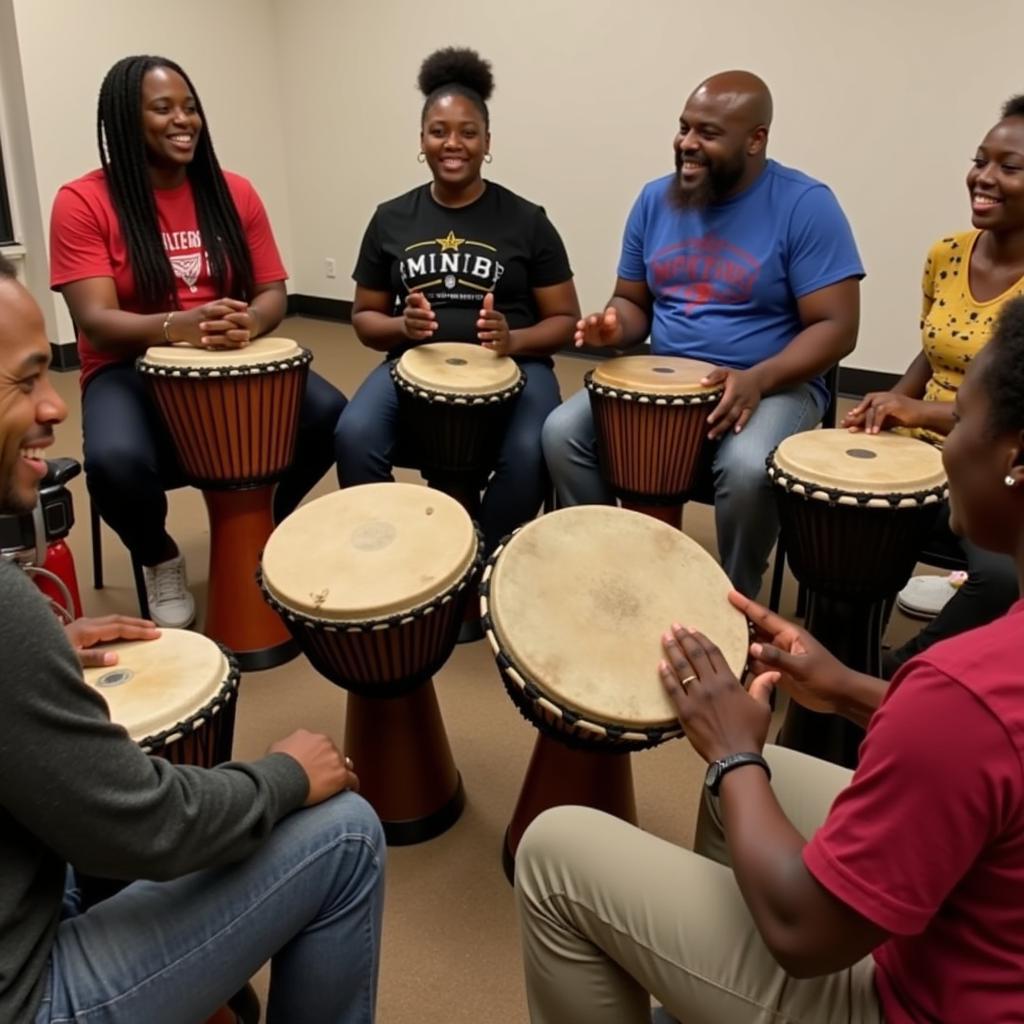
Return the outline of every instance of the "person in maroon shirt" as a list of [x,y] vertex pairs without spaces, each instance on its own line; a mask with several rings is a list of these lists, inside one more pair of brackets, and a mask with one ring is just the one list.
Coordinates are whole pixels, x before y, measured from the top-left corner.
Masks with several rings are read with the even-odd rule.
[[[744,689],[709,638],[675,623],[663,638],[662,680],[694,748],[709,764],[693,854],[588,808],[558,808],[537,818],[518,848],[516,877],[531,1018],[535,1024],[638,1024],[650,1020],[650,993],[685,1024],[845,1021],[896,1024],[1009,1024],[1024,1021],[1024,678],[1020,669],[1024,599],[990,624],[940,642],[906,663],[889,684],[845,668],[806,632],[735,592],[729,597],[760,634],[750,650],[755,679]],[[1024,579],[1024,301],[1023,297],[1005,304],[989,343],[973,360],[957,395],[943,457],[949,479],[951,529],[986,549],[1011,555]],[[856,773],[765,743],[771,716],[767,697],[775,684],[809,709],[840,714],[867,728]]]
[[[51,222],[51,287],[62,292],[77,327],[82,374],[85,468],[91,499],[143,568],[151,617],[163,627],[184,627],[194,619],[194,601],[188,590],[183,559],[165,527],[167,508],[165,490],[183,483],[174,447],[133,363],[149,346],[182,343],[204,348],[240,348],[277,327],[286,312],[285,272],[260,197],[245,178],[220,170],[199,96],[185,72],[175,62],[155,56],[131,56],[116,62],[104,79],[99,98],[98,133],[101,167],[61,187],[55,200]],[[310,373],[301,409],[295,461],[276,489],[275,519],[286,517],[333,463],[333,431],[346,401],[340,390]]]

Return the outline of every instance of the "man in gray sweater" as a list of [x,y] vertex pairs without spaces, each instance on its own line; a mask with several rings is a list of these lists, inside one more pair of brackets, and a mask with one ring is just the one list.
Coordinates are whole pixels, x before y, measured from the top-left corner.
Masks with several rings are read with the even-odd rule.
[[[175,766],[144,754],[109,717],[103,698],[84,684],[78,656],[40,594],[13,564],[0,562],[0,1024],[39,1024],[87,1019],[93,1024],[193,1024],[209,1016],[268,959],[273,957],[267,1020],[281,1024],[353,1024],[373,1021],[379,954],[385,848],[379,822],[367,804],[350,789],[358,786],[352,767],[327,737],[301,731],[279,741],[262,760],[207,769]],[[39,309],[0,256],[0,512],[22,512],[34,506],[44,466],[40,457],[67,410],[46,376],[50,351]],[[86,873],[131,881],[119,894],[79,914],[68,866]]]

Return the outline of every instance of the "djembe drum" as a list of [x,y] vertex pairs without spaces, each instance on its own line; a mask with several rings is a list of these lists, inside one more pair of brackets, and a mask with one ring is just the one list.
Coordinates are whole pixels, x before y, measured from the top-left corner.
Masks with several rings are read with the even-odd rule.
[[284,625],[262,599],[254,579],[260,551],[273,529],[272,503],[275,485],[293,461],[300,409],[312,354],[289,339],[268,337],[256,340],[244,348],[217,351],[181,346],[152,347],[137,362],[137,369],[145,376],[189,482],[202,489],[209,513],[211,532],[206,634],[232,648],[243,670],[265,669],[284,662],[298,653]]
[[[848,667],[878,677],[881,673],[881,637],[896,593],[906,584],[947,492],[940,450],[925,442],[891,433],[873,435],[826,428],[794,435],[783,441],[767,459],[768,472],[777,489],[782,537],[794,576],[807,590],[806,628]],[[863,731],[843,718],[811,712],[791,701],[780,736],[781,744],[854,768]]]
[[534,751],[504,843],[503,858],[510,879],[515,851],[526,826],[547,807],[570,803],[593,806],[635,823],[636,811],[629,754],[683,734],[658,673],[662,635],[675,621],[700,628],[720,647],[729,666],[740,676],[747,659],[748,629],[745,617],[728,603],[729,581],[710,555],[679,530],[636,512],[601,506],[581,506],[556,511],[528,523],[509,538],[490,558],[480,588],[484,624],[507,692],[523,716],[539,730]]
[[385,483],[356,486],[322,497],[298,509],[275,529],[263,553],[259,582],[270,605],[280,614],[314,667],[327,679],[348,691],[345,748],[360,775],[361,791],[379,813],[389,844],[420,842],[441,833],[456,821],[464,804],[463,784],[454,764],[431,679],[452,653],[468,597],[479,573],[481,542],[471,519],[459,503],[443,493],[413,484]]
[[693,487],[708,430],[707,417],[723,393],[721,385],[709,386],[699,383],[714,367],[707,363],[674,356],[625,356],[608,360],[584,375],[597,435],[599,462],[602,476],[625,507],[640,511],[678,527],[681,521],[681,507]]

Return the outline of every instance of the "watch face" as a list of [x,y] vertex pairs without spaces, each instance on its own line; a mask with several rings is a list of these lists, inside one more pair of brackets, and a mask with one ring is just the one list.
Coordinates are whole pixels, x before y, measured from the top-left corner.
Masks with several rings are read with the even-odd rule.
[[710,764],[707,771],[705,779],[705,785],[713,794],[717,792],[718,784],[720,780],[722,765],[717,761]]

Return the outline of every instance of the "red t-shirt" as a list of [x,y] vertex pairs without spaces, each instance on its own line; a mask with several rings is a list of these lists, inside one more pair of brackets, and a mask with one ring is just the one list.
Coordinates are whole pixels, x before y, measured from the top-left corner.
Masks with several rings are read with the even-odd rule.
[[912,660],[896,675],[881,707],[871,720],[851,785],[838,796],[826,822],[804,849],[804,862],[815,878],[837,898],[892,935],[874,951],[877,987],[886,1024],[1006,1024],[1024,1022],[1024,658],[1024,599],[998,621],[936,645]]
[[[61,187],[54,201],[50,227],[51,245],[51,288],[56,290],[73,281],[96,277],[111,277],[114,282],[120,308],[130,312],[154,312],[141,308],[116,212],[110,198],[104,172],[99,168]],[[191,182],[187,181],[174,189],[154,189],[158,218],[164,244],[175,275],[180,308],[189,309],[221,297],[211,274],[198,226]],[[239,215],[252,255],[255,285],[283,280],[287,278],[262,201],[248,180],[230,172],[223,172]],[[124,359],[98,352],[80,331],[78,341],[82,385],[100,368]]]

